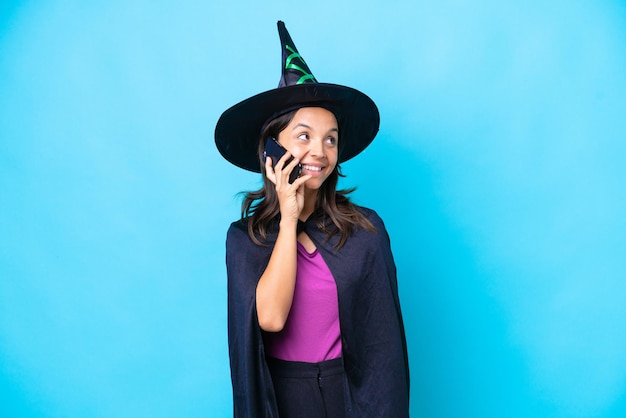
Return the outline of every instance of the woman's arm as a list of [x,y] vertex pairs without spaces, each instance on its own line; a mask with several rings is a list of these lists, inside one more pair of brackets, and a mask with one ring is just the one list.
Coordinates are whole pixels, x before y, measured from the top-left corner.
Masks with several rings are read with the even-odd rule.
[[281,220],[279,233],[268,264],[257,285],[256,294],[256,301],[258,321],[261,329],[271,332],[277,332],[282,330],[291,308],[295,286],[297,249],[296,238],[297,221]]
[[275,184],[280,206],[281,217],[278,236],[267,266],[257,285],[256,292],[256,308],[259,325],[261,329],[271,332],[277,332],[282,330],[287,319],[292,303],[295,286],[297,255],[297,227],[298,219],[304,206],[304,182],[309,179],[309,175],[298,178],[291,185],[288,181],[289,174],[299,161],[295,159],[283,169],[284,164],[291,154],[287,153],[276,165],[275,170],[271,165],[271,159],[267,158],[266,165],[267,178]]

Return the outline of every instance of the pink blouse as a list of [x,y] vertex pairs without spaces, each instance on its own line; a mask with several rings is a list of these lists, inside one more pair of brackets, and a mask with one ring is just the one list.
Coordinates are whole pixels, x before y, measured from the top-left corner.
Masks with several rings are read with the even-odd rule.
[[277,333],[264,332],[264,338],[266,354],[272,357],[289,361],[297,361],[314,363],[341,357],[342,349],[339,320],[337,290],[335,281],[329,269],[317,249],[312,253],[308,253],[302,244],[298,242],[296,283],[292,305],[289,315],[283,330]]

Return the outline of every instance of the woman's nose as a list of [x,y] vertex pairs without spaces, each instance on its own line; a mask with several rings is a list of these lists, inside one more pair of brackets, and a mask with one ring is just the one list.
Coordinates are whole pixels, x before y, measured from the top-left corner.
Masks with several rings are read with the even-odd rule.
[[320,157],[324,157],[325,153],[325,148],[322,140],[315,140],[310,142],[310,144],[309,153],[313,156]]

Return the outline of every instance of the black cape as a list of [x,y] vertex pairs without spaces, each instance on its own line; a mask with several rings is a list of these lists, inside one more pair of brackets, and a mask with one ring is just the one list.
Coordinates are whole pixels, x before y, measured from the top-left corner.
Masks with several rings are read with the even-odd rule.
[[[362,229],[354,230],[342,249],[336,250],[338,234],[330,239],[317,226],[317,221],[325,215],[317,213],[299,226],[312,239],[332,273],[337,284],[343,357],[347,380],[346,394],[347,406],[346,417],[379,417],[400,418],[409,416],[409,375],[407,349],[398,295],[395,265],[391,251],[389,238],[381,218],[372,210],[360,208],[377,230],[373,233]],[[267,246],[260,246],[253,243],[248,234],[246,219],[231,224],[227,234],[226,253],[228,280],[228,334],[234,410],[234,417],[279,417],[270,374],[266,363],[262,332],[258,325],[255,300],[256,285],[268,263],[277,233],[269,233]]]

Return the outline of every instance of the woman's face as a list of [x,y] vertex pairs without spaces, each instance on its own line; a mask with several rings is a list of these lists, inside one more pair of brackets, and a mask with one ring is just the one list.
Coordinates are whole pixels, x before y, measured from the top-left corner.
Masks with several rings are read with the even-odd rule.
[[282,145],[293,155],[300,160],[302,167],[302,176],[307,174],[312,176],[305,184],[305,188],[318,190],[334,169],[338,159],[338,127],[336,119],[333,113],[323,108],[315,107],[306,107],[298,110],[289,124],[278,136],[278,142]]

